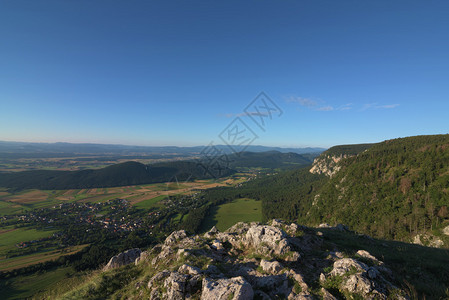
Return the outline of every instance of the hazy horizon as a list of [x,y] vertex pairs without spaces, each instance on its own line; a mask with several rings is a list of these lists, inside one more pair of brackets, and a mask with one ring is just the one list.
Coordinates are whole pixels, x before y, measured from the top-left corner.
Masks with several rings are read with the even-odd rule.
[[[90,142],[66,142],[62,141],[52,142],[41,141],[36,142],[32,141],[5,140],[0,140],[0,142],[20,143],[53,144],[63,143],[64,144],[71,144],[80,145],[84,144],[99,145],[121,146],[152,147],[177,147],[181,148],[186,147],[184,148],[195,147],[206,147],[209,145],[203,144],[198,144],[189,146],[177,145],[161,145],[129,144],[106,143]],[[308,146],[283,146],[271,145],[251,144],[250,147],[256,147],[279,148],[320,148],[325,149],[329,147],[312,146],[314,145]],[[216,146],[227,146],[224,144],[213,144]]]

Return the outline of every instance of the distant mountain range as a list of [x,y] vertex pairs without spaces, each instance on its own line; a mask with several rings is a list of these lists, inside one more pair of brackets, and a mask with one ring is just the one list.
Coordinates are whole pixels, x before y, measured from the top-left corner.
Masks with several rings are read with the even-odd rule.
[[[37,158],[39,155],[48,156],[48,154],[56,155],[60,157],[82,154],[99,155],[112,154],[117,155],[170,154],[187,155],[185,156],[198,155],[206,146],[183,147],[171,146],[136,146],[108,144],[72,143],[40,143],[18,142],[0,141],[0,155],[8,153],[13,154],[17,156],[21,154],[32,154]],[[250,152],[255,152],[278,151],[284,153],[290,152],[300,154],[310,153],[315,154],[323,152],[325,148],[312,147],[300,148],[289,148],[273,147],[254,145],[250,145],[244,150]],[[226,154],[232,153],[232,150],[226,145],[214,145]]]

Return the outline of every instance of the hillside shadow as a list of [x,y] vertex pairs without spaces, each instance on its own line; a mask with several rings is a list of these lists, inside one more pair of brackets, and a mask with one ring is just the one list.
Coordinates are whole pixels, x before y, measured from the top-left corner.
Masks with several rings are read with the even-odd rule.
[[201,224],[200,231],[200,233],[204,233],[210,230],[212,227],[217,225],[218,221],[216,217],[218,212],[219,207],[217,206],[213,206],[210,210],[208,215],[205,218]]
[[397,241],[371,238],[365,235],[355,233],[323,228],[312,228],[313,231],[323,233],[323,238],[331,244],[335,244],[337,249],[354,256],[358,250],[365,250],[386,264],[393,272],[399,285],[417,298],[421,299],[423,294],[432,296],[431,298],[440,299],[445,296],[448,297],[449,287],[449,249],[439,248],[434,248]]

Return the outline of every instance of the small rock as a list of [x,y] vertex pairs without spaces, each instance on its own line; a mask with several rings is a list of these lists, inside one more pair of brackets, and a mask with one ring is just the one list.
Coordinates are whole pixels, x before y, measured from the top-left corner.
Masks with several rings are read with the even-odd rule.
[[287,237],[286,233],[280,229],[276,227],[263,225],[255,225],[250,227],[243,239],[243,243],[249,247],[253,247],[265,253],[268,252],[273,252],[278,255],[282,255],[291,250],[288,244]]
[[169,246],[174,244],[179,240],[183,239],[187,237],[187,234],[185,230],[178,230],[180,231],[175,231],[169,235],[166,239],[164,243],[165,246]]
[[289,234],[294,236],[300,229],[300,228],[296,223],[292,223],[286,228]]
[[370,293],[373,289],[371,282],[367,279],[359,274],[352,274],[354,275],[350,275],[348,279],[342,284],[341,288],[347,290],[351,293],[358,293],[364,295],[366,295]]
[[169,276],[171,272],[167,270],[165,270],[156,274],[150,279],[148,283],[148,287],[149,289],[153,289],[153,287],[154,283],[162,280]]
[[231,300],[229,299],[238,300],[248,300],[253,299],[254,293],[251,285],[242,277],[236,277],[228,279],[221,279],[215,280],[207,278],[204,278],[202,284],[203,288],[202,289],[201,299],[206,300]]
[[442,232],[444,233],[442,234],[449,235],[449,226],[445,226],[447,227],[443,228]]
[[307,292],[308,288],[309,288],[307,284],[304,280],[304,277],[299,273],[293,270],[290,270],[286,273],[295,280],[301,287],[303,293],[306,292]]
[[149,253],[146,251],[142,251],[144,252],[141,252],[140,256],[136,258],[135,263],[136,265],[143,262],[147,260],[149,256]]
[[165,259],[169,256],[174,252],[172,248],[169,246],[164,245],[161,249],[161,250],[157,256],[152,260],[152,264],[155,265],[161,260]]
[[282,227],[284,224],[284,222],[280,220],[276,219],[273,219],[271,222],[271,226],[278,227],[278,228],[282,228]]
[[330,251],[329,253],[329,257],[333,259],[339,259],[344,258],[344,254],[342,252],[336,251]]
[[202,273],[201,269],[200,269],[196,267],[185,264],[183,264],[183,265],[179,267],[178,272],[182,274],[195,275],[201,274]]
[[224,250],[224,247],[221,241],[217,239],[215,239],[212,244],[212,248],[218,251]]
[[184,299],[185,294],[186,290],[186,282],[188,281],[189,277],[186,275],[180,274],[177,272],[172,272],[169,277],[165,278],[164,286],[167,290],[167,295],[166,295],[168,299]]
[[290,253],[289,254],[285,259],[285,261],[294,262],[298,261],[301,257],[299,253],[295,251],[294,251]]
[[265,272],[272,274],[276,274],[282,270],[282,265],[278,262],[276,261],[270,262],[263,259],[262,259],[260,263],[260,265]]
[[178,250],[176,254],[177,259],[179,259],[187,255],[188,254],[185,249],[181,249],[183,248],[179,249]]
[[380,261],[375,257],[371,255],[368,251],[364,250],[358,250],[356,254],[357,255],[361,257],[362,257],[372,260],[374,262],[379,263]]
[[318,228],[331,228],[331,226],[330,225],[326,223],[323,223],[319,225]]
[[129,264],[134,263],[139,256],[140,258],[141,250],[137,248],[133,249],[131,249],[114,256],[110,259],[108,263],[103,269],[105,271],[115,268],[123,266]]
[[161,298],[161,296],[158,290],[159,289],[153,289],[150,293],[149,299],[152,300],[160,300]]
[[363,271],[368,270],[368,266],[365,264],[354,259],[350,258],[344,258],[338,260],[334,262],[333,266],[333,270],[329,273],[333,276],[338,275],[343,275],[348,272],[353,271],[353,268],[354,269],[359,272]]
[[250,227],[250,225],[246,223],[242,222],[238,222],[227,230],[225,232],[232,233],[240,235],[246,233]]
[[218,230],[214,225],[209,231],[204,234],[204,237],[208,238],[212,238],[213,237],[220,232]]

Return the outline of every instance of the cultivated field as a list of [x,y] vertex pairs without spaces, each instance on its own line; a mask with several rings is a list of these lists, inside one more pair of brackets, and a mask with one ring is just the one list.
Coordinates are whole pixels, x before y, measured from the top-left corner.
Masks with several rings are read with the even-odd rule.
[[0,259],[0,271],[7,271],[28,266],[31,265],[52,260],[55,260],[61,256],[66,255],[74,254],[82,249],[88,245],[79,245],[65,248],[62,251],[61,249],[47,250],[27,255],[23,255],[6,259]]
[[9,226],[0,228],[0,262],[4,263],[3,262],[4,256],[5,251],[15,248],[15,244],[25,241],[36,240],[50,236],[56,231],[52,230],[42,230],[23,228],[14,228]]
[[159,183],[142,185],[118,187],[106,188],[80,189],[58,190],[30,190],[13,193],[8,192],[5,190],[0,190],[0,215],[19,214],[27,211],[31,209],[51,207],[63,202],[104,202],[117,198],[129,200],[131,204],[135,205],[141,208],[150,208],[159,201],[171,196],[178,194],[190,194],[197,191],[222,186],[231,186],[246,180],[248,175],[242,174],[231,178],[225,178],[217,181],[211,180],[200,180],[192,182],[181,182]]

